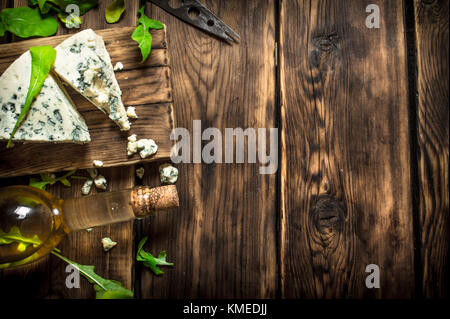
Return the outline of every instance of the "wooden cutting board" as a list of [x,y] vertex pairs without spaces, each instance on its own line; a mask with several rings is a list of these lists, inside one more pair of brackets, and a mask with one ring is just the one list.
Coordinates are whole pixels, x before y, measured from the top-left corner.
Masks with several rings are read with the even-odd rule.
[[[136,163],[168,159],[173,142],[170,138],[170,133],[174,126],[174,120],[171,79],[167,44],[166,39],[166,29],[160,30],[152,30],[153,39],[151,55],[146,62],[141,64],[141,54],[136,42],[130,39],[134,27],[119,28],[94,31],[103,37],[113,65],[121,61],[125,69],[116,72],[116,77],[122,91],[122,99],[125,106],[135,106],[138,119],[131,120],[132,126],[130,132],[121,132],[118,126],[92,104],[67,85],[66,88],[77,108],[86,121],[91,135],[91,142],[83,145],[73,144],[29,143],[16,143],[14,148],[6,149],[6,142],[0,142],[0,177],[8,177],[31,174],[42,172],[51,172],[92,167],[92,160],[102,160],[105,167],[128,165]],[[58,36],[28,40],[9,44],[0,45],[0,75],[17,58],[32,46],[50,45],[54,47],[71,35]],[[158,151],[154,156],[142,160],[137,153],[131,157],[127,157],[127,137],[132,134],[137,134],[137,138],[152,138],[158,146]]]

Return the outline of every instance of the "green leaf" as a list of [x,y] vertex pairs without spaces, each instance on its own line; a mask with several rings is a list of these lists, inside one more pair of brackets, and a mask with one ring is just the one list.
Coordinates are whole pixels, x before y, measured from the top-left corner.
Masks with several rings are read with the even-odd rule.
[[[34,247],[40,246],[42,243],[37,234],[30,238],[22,236],[18,227],[17,226],[13,226],[8,233],[3,232],[0,228],[0,245],[4,245],[8,244],[17,243],[17,250],[20,252],[24,252],[28,246],[32,245]],[[7,263],[0,263],[0,269],[3,269],[24,264],[33,260],[34,257],[31,255],[21,260],[13,262]]]
[[141,261],[145,264],[144,265],[148,267],[157,275],[163,274],[163,271],[157,266],[173,266],[174,264],[166,261],[166,251],[162,251],[159,253],[157,258],[156,258],[151,254],[143,250],[143,247],[147,241],[148,237],[144,237],[140,242],[138,246],[138,249],[136,259],[137,261]]
[[26,250],[26,249],[29,245],[33,245],[35,247],[41,245],[41,241],[37,235],[35,235],[31,238],[26,237],[22,236],[18,227],[17,226],[13,226],[8,233],[3,232],[1,228],[0,231],[0,245],[6,244],[10,244],[15,242],[19,244],[17,248],[18,250],[22,252]]
[[115,0],[105,8],[105,17],[107,22],[110,23],[116,23],[120,18],[124,11],[126,6],[125,1],[126,0]]
[[[70,4],[75,4],[79,7],[80,11],[80,16],[84,15],[88,11],[98,5],[98,0],[44,0],[46,1],[38,0],[29,0],[29,5],[32,6],[39,5],[42,14],[49,13],[50,9],[58,13],[66,13],[66,7]],[[41,7],[41,2],[45,3]]]
[[47,185],[52,185],[59,181],[60,182],[66,186],[70,187],[71,185],[70,181],[67,178],[72,176],[76,171],[77,170],[73,170],[60,177],[54,177],[53,174],[45,173],[41,173],[40,176],[41,180],[40,180],[36,178],[30,178],[29,185],[29,186],[41,189],[41,190],[45,190]]
[[[63,13],[58,13],[58,17],[61,21],[61,22],[65,24],[69,22],[67,19],[69,16],[69,14]],[[72,15],[71,23],[81,25],[82,23],[82,18],[80,17],[74,16]]]
[[142,59],[141,63],[145,61],[148,57],[150,55],[152,42],[152,36],[148,29],[161,29],[165,27],[161,22],[157,20],[153,20],[145,16],[144,12],[145,6],[142,6],[138,11],[139,17],[137,26],[133,32],[131,38],[138,43],[141,51]]
[[5,26],[1,20],[1,16],[0,18],[0,36],[4,36],[5,32],[6,31]]
[[28,7],[20,7],[16,8],[7,8],[2,10],[0,14],[0,19],[3,25],[0,29],[0,34],[6,30],[20,37],[25,38],[33,36],[49,36],[56,33],[58,26],[57,20],[51,17],[42,18],[39,9],[32,9]]
[[27,94],[25,102],[20,114],[14,127],[11,133],[7,146],[9,149],[13,137],[20,125],[22,120],[24,119],[31,107],[32,102],[36,95],[40,92],[44,82],[53,64],[56,57],[56,50],[50,46],[42,46],[38,47],[31,47],[30,50],[32,61],[31,60],[32,65],[31,72],[30,83]]
[[127,289],[118,281],[105,279],[96,274],[94,270],[95,267],[90,265],[82,265],[72,261],[65,257],[60,254],[54,250],[52,254],[58,257],[74,267],[79,270],[79,271],[90,283],[94,285],[94,289],[96,292],[96,299],[128,299],[133,298],[133,293],[131,290]]

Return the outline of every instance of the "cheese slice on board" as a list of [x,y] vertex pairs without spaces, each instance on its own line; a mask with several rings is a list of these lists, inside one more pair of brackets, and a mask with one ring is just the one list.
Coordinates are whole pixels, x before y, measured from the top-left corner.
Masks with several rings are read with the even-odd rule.
[[[45,80],[42,88],[40,92],[32,103],[30,110],[13,137],[13,141],[32,142],[61,142],[86,143],[90,142],[90,137],[86,123],[74,106],[71,100],[59,86],[53,77],[50,74]],[[27,51],[11,64],[5,72],[0,76],[0,140],[8,140],[25,102],[30,83],[31,71],[31,53]]]
[[105,113],[108,114],[110,119],[117,123],[121,130],[126,131],[130,129],[130,124],[123,104],[121,98],[122,93],[115,77],[113,67],[102,37],[95,34],[92,29],[86,29],[65,40],[56,47],[57,54],[54,66],[54,70],[58,75],[62,79],[68,83],[83,96]]

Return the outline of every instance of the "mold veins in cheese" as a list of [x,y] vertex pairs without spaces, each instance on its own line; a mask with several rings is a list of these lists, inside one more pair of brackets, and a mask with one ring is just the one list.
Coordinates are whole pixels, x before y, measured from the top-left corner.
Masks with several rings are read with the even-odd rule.
[[[27,116],[22,120],[21,124],[13,137],[13,141],[36,142],[62,142],[85,143],[90,142],[90,137],[86,123],[62,88],[61,88],[50,74],[45,80],[42,89],[33,102]],[[30,83],[31,71],[31,55],[28,50],[9,66],[0,78],[0,140],[8,140],[15,124],[24,105]]]
[[123,104],[121,100],[122,93],[114,74],[114,70],[108,53],[105,47],[102,37],[94,33],[91,29],[87,29],[78,33],[64,41],[56,47],[57,54],[54,66],[54,70],[58,75],[103,112],[109,115],[109,118],[116,122],[122,130],[126,131],[130,129],[130,124]]

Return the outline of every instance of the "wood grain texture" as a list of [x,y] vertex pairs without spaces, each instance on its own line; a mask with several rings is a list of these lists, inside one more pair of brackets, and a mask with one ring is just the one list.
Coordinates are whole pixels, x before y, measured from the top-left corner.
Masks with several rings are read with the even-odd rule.
[[450,251],[449,180],[449,89],[449,1],[421,1],[415,0],[415,7],[416,35],[418,73],[417,74],[418,104],[417,108],[418,156],[420,203],[421,254],[423,273],[423,296],[430,298],[448,298],[450,294],[450,274],[449,265]]
[[[146,247],[152,254],[167,249],[168,259],[176,264],[173,268],[164,268],[164,275],[158,277],[142,266],[141,294],[143,298],[274,298],[276,290],[276,175],[259,175],[257,164],[178,164],[179,178],[177,183],[180,199],[180,209],[159,214],[143,222],[142,236],[149,235],[149,242]],[[275,61],[274,57],[275,37],[274,1],[250,1],[230,0],[226,1],[205,1],[204,4],[228,25],[239,33],[242,39],[239,45],[230,46],[186,24],[155,6],[147,6],[149,16],[167,24],[169,46],[177,49],[170,52],[171,60],[175,112],[177,116],[177,127],[185,127],[192,133],[192,119],[202,120],[202,128],[215,127],[223,132],[225,127],[241,128],[275,127]],[[145,177],[143,183],[152,185],[160,183],[150,174]],[[157,172],[157,166],[146,170]]]
[[[285,298],[406,298],[414,296],[412,212],[410,170],[410,146],[408,132],[407,76],[402,1],[372,1],[380,7],[380,29],[368,29],[365,25],[367,3],[361,1],[347,2],[319,0],[305,1],[281,1],[280,30],[281,115],[281,295]],[[367,289],[365,267],[370,264],[377,264],[380,268],[380,289]]]
[[[87,100],[71,88],[67,90],[77,108],[86,121],[91,135],[91,142],[83,145],[69,143],[63,144],[33,143],[17,143],[16,147],[7,150],[4,146],[6,142],[0,143],[0,177],[8,177],[36,173],[44,171],[58,171],[91,167],[94,159],[104,160],[105,167],[129,165],[143,160],[138,156],[128,157],[126,152],[128,134],[135,134],[140,138],[152,138],[158,144],[158,151],[155,155],[144,160],[149,161],[168,159],[173,142],[169,138],[173,125],[172,98],[172,88],[170,78],[170,69],[167,48],[165,30],[153,30],[154,38],[152,45],[154,49],[146,63],[140,64],[141,54],[136,44],[130,37],[134,27],[117,28],[95,31],[103,37],[113,65],[119,61],[123,63],[125,69],[115,74],[123,93],[122,100],[125,106],[135,105],[139,119],[131,120],[132,128],[130,132],[121,132],[116,124]],[[0,45],[0,70],[5,70],[11,63],[31,46],[46,45],[56,46],[70,35],[59,36],[22,41],[17,43]]]
[[[134,289],[134,264],[133,221],[114,225],[96,228],[90,233],[82,231],[71,234],[64,239],[58,247],[62,250],[63,254],[77,262],[94,265],[97,273],[103,277],[120,281],[129,289]],[[67,289],[65,285],[65,279],[68,274],[65,270],[66,265],[53,256],[48,256],[35,263],[18,268],[3,271],[0,276],[2,292],[9,293],[1,296],[10,298],[19,295],[24,298],[93,298],[95,294],[91,285],[81,278],[81,289]],[[109,182],[108,190],[119,190],[133,186],[135,181],[134,166],[107,168],[99,169]],[[82,28],[103,29],[117,26],[117,24],[109,25],[104,21],[104,2],[101,2],[100,8],[94,9],[84,16]],[[49,191],[55,196],[63,198],[75,197],[80,195],[81,181],[73,180],[73,185],[70,189],[60,185],[49,186]],[[138,1],[127,1],[126,13],[120,21],[120,25],[127,26],[136,26],[137,16],[133,13],[137,11]],[[100,239],[109,235],[113,240],[119,242],[117,246],[107,253],[102,250]],[[26,184],[28,179],[24,177],[5,179],[1,180],[1,185]],[[26,5],[27,1],[15,1],[15,6]],[[66,33],[67,29],[60,27],[57,34]],[[86,174],[80,171],[79,175]]]

